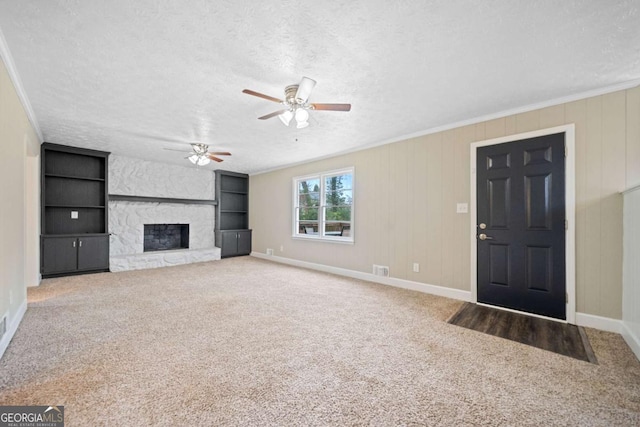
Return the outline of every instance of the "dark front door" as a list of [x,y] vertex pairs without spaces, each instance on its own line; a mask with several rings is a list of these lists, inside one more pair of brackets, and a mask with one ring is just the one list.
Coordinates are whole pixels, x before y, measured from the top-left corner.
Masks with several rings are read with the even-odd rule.
[[565,156],[564,133],[560,133],[507,143],[477,148],[477,291],[479,302],[566,320],[565,245]]

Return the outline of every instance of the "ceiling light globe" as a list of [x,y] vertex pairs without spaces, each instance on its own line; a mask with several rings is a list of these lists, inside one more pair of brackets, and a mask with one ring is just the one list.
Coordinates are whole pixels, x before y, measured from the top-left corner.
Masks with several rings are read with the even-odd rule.
[[192,155],[187,158],[194,164],[198,166],[202,166],[206,165],[210,163],[210,159],[206,157],[195,154]]
[[277,116],[282,122],[285,126],[289,126],[289,124],[291,120],[293,117],[293,112],[290,110],[289,110]]
[[309,122],[305,121],[302,122],[298,121],[297,124],[297,129],[300,129],[305,128],[309,126]]
[[295,115],[296,120],[300,125],[300,122],[307,122],[309,115],[308,111],[302,108],[298,108],[300,109],[297,109]]

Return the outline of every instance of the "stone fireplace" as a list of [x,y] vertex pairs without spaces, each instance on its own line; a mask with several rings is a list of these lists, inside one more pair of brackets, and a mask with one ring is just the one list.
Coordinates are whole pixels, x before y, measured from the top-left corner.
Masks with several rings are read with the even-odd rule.
[[189,249],[189,224],[144,224],[144,240],[143,251],[146,252],[181,249]]
[[184,167],[113,155],[109,159],[109,195],[110,267],[111,271],[137,270],[220,259],[220,249],[214,246],[215,217],[213,204],[209,203],[214,197],[214,172],[204,168]]

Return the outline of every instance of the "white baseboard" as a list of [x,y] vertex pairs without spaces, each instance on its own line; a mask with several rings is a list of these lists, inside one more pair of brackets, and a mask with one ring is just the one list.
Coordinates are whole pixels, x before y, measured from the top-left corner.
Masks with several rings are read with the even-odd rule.
[[13,319],[7,319],[8,323],[7,331],[0,342],[0,358],[2,357],[9,344],[15,333],[27,309],[27,300],[25,299],[19,308],[16,314]]
[[640,337],[636,336],[631,330],[623,320],[621,323],[621,334],[627,343],[639,360],[640,360]]
[[621,320],[604,317],[583,313],[576,312],[576,325],[588,327],[604,331],[617,333],[621,333],[622,329],[622,324]]
[[381,277],[368,273],[330,266],[304,261],[264,254],[257,252],[252,252],[251,256],[258,258],[294,266],[311,269],[343,276],[372,282],[395,287],[402,288],[464,301],[471,301],[471,292],[413,281],[389,277]]
[[[471,301],[471,292],[401,279],[386,277],[382,277],[367,273],[303,261],[256,252],[252,252],[251,256],[262,259],[294,266],[301,267],[348,277],[421,292],[469,302]],[[577,325],[621,334],[636,355],[640,360],[640,339],[634,336],[621,320],[582,313],[577,312],[575,317]]]

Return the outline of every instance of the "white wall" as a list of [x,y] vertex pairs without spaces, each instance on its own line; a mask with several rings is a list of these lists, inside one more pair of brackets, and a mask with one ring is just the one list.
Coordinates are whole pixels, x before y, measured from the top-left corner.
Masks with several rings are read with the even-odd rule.
[[[620,320],[622,315],[622,198],[619,193],[633,183],[640,182],[640,86],[636,88],[513,115],[283,169],[250,177],[250,225],[253,230],[253,250],[264,254],[267,248],[275,249],[274,255],[294,261],[313,263],[363,273],[371,273],[373,264],[389,266],[391,278],[426,285],[434,285],[470,294],[470,249],[472,232],[468,214],[456,214],[456,203],[470,201],[470,143],[568,124],[575,124],[576,198],[576,298],[577,312],[598,320],[602,318]],[[292,239],[292,177],[355,166],[355,241],[352,245]],[[413,263],[421,264],[418,273],[412,270]]]
[[30,223],[34,217],[27,217],[27,210],[31,211],[33,194],[38,192],[38,188],[32,188],[34,182],[25,179],[27,162],[33,161],[27,158],[38,152],[40,139],[31,125],[6,66],[6,51],[3,44],[0,48],[1,57],[0,64],[0,246],[0,321],[6,317],[7,332],[0,341],[0,356],[3,354],[18,326],[27,307],[25,278],[32,273],[31,258],[34,251],[32,237],[37,231],[26,231],[35,224]]
[[623,336],[640,360],[640,185],[624,192],[624,244],[623,277]]
[[[214,206],[194,204],[116,201],[109,201],[110,258],[110,270],[115,271],[149,268],[220,259],[219,249],[214,247]],[[119,195],[189,199],[214,199],[214,171],[197,168],[188,163],[184,166],[171,165],[114,155],[109,156],[109,193]],[[178,224],[189,224],[189,250],[143,253],[144,242],[143,235],[144,224]]]
[[40,153],[39,146],[33,147],[27,143],[25,161],[25,218],[26,222],[25,233],[25,284],[30,287],[39,285],[41,280],[40,269],[40,184]]

